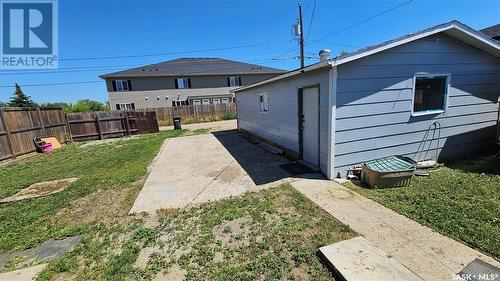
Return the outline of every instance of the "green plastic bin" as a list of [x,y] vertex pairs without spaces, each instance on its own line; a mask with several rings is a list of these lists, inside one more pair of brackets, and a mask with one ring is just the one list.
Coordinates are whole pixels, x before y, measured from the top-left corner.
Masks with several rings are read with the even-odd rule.
[[411,183],[411,179],[416,168],[416,162],[408,157],[394,155],[368,161],[362,164],[361,180],[372,188],[381,188],[400,187],[409,185]]

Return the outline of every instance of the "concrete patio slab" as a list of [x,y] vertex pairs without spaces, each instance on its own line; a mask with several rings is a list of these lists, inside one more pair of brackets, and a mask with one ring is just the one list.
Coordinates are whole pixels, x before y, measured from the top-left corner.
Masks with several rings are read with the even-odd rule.
[[4,273],[0,273],[0,280],[11,281],[28,281],[35,280],[36,276],[48,265],[46,264],[42,264],[38,265],[9,272]]
[[402,265],[396,260],[390,257],[382,250],[374,246],[364,237],[359,236],[354,238],[323,247],[319,249],[321,254],[335,274],[341,279],[349,281],[360,280],[383,281],[398,281],[402,280],[409,281],[419,281],[423,280],[407,268]]
[[165,143],[151,167],[151,171],[130,212],[131,213],[153,213],[158,209],[183,208],[197,204],[241,195],[249,191],[256,191],[275,184],[280,180],[284,180],[290,177],[289,173],[279,167],[279,165],[292,162],[281,156],[270,153],[258,145],[252,144],[243,138],[235,131],[228,131],[169,139]]
[[367,239],[373,245],[384,251],[424,280],[456,280],[456,274],[472,261],[478,258],[498,267],[499,263],[490,257],[463,244],[442,235],[365,197],[333,181],[305,179],[299,179],[291,183],[294,187],[333,216]]

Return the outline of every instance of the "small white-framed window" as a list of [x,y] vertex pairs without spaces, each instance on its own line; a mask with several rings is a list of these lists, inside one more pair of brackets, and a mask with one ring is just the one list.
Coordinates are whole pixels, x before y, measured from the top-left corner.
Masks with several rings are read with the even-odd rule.
[[135,110],[135,104],[133,103],[119,103],[121,104],[116,104],[116,109],[119,110]]
[[268,95],[267,93],[263,93],[258,95],[259,107],[259,111],[262,112],[267,112],[269,107],[268,104]]
[[229,102],[229,98],[222,98],[222,104],[228,104]]
[[443,112],[447,109],[449,85],[451,74],[415,74],[413,81],[413,89],[412,108],[411,112],[412,116],[418,116],[430,114],[438,114]]
[[240,77],[232,76],[233,77],[228,77],[229,85],[227,86],[232,87],[236,87],[241,86],[241,79]]
[[213,104],[220,104],[221,102],[220,98],[214,98],[212,101]]
[[190,78],[177,78],[175,81],[175,85],[177,89],[184,89],[191,88]]
[[116,87],[116,91],[129,91],[129,89],[128,80],[115,80]]
[[192,101],[193,105],[197,105],[195,106],[201,105],[201,100],[197,99],[193,100]]
[[202,99],[202,103],[203,105],[207,105],[210,104],[210,99]]

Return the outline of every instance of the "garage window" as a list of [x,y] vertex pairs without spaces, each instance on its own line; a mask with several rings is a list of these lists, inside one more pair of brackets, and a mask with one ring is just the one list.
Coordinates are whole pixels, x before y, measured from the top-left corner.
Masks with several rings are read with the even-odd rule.
[[412,115],[417,116],[429,114],[436,114],[444,112],[447,108],[448,90],[450,75],[448,74],[427,74],[423,75],[415,75],[414,79]]
[[259,111],[262,112],[267,112],[268,110],[268,95],[267,93],[263,93],[258,96],[259,102]]

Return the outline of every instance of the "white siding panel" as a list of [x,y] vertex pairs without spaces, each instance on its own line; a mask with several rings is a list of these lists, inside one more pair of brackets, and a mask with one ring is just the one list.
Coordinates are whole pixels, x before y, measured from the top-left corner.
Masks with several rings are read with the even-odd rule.
[[[236,99],[238,111],[238,118],[240,129],[248,131],[298,153],[299,149],[298,102],[298,88],[320,85],[320,169],[326,174],[327,156],[326,158],[328,143],[323,140],[328,140],[328,133],[327,128],[328,120],[326,119],[328,114],[327,99],[329,80],[328,69],[325,69],[308,73],[289,79],[285,79],[261,86],[243,91],[236,94]],[[267,113],[259,113],[258,100],[257,94],[268,93],[269,109]]]

